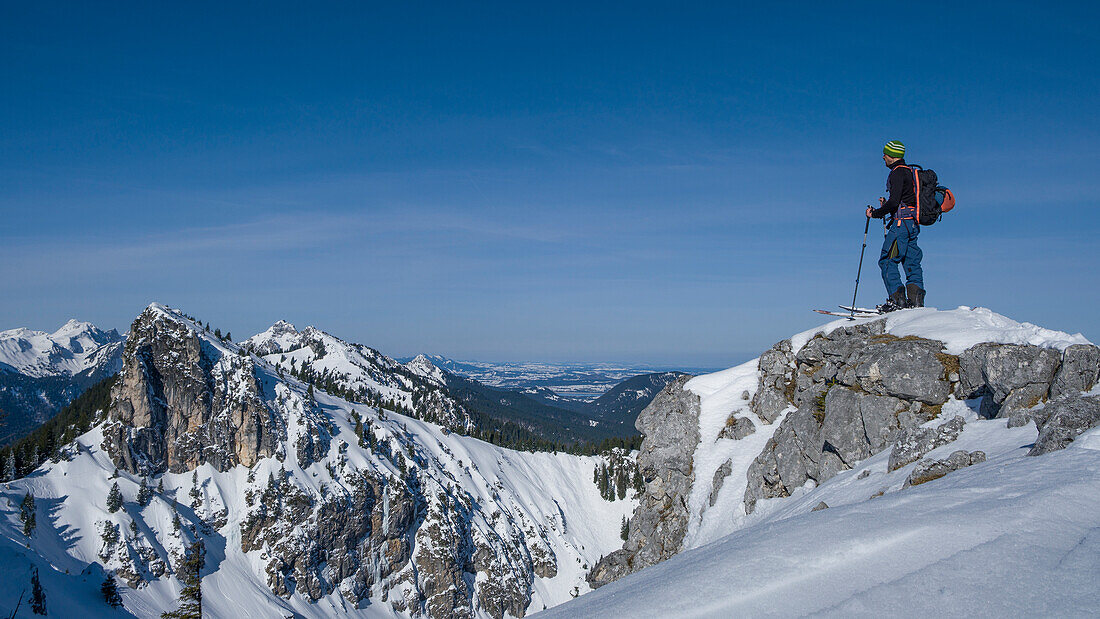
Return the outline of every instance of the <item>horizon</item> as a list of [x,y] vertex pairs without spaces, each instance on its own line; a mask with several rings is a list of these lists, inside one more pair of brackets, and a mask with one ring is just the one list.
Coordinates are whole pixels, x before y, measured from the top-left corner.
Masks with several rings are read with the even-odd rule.
[[[851,302],[865,206],[883,194],[882,143],[900,138],[913,161],[935,169],[960,200],[957,208],[920,235],[930,307],[983,306],[1016,320],[1100,340],[1100,278],[1092,267],[1098,231],[1092,162],[1100,149],[1100,122],[1084,103],[1100,96],[1100,72],[1092,61],[1100,6],[1087,2],[1041,8],[1007,1],[996,8],[934,4],[914,17],[911,7],[857,2],[818,13],[801,7],[665,7],[656,4],[453,7],[439,2],[404,6],[230,7],[7,5],[0,23],[0,110],[0,280],[10,292],[0,310],[0,330],[22,327],[51,332],[71,317],[122,332],[153,299],[243,335],[259,333],[279,319],[310,325],[398,358],[424,353],[494,363],[629,363],[668,367],[730,367],[754,357],[777,341],[826,321],[809,310]],[[871,225],[857,303],[871,306],[885,298],[877,267],[878,238]],[[898,42],[898,23],[928,38]]]

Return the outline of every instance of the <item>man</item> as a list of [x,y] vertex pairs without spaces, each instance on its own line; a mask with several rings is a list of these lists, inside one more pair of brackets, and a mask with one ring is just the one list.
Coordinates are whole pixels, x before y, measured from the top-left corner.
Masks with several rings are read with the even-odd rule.
[[[925,294],[921,264],[922,252],[916,243],[919,231],[914,172],[904,161],[905,147],[900,141],[894,140],[886,143],[883,150],[883,161],[890,170],[887,180],[888,198],[880,198],[880,207],[876,209],[868,207],[866,216],[876,218],[890,217],[885,221],[885,237],[880,256],[879,264],[888,295],[888,300],[878,308],[884,312],[911,307],[923,307]],[[907,284],[903,286],[897,264],[904,265]]]

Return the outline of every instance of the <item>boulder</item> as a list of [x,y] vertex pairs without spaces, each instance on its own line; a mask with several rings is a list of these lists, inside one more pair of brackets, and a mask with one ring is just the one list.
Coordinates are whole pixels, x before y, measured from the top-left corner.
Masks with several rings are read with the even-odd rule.
[[717,438],[726,438],[736,440],[742,439],[754,433],[755,431],[755,426],[750,418],[744,417],[730,416],[726,424],[720,432]]
[[1039,435],[1028,454],[1033,456],[1047,453],[1065,448],[1084,432],[1100,424],[1100,396],[1077,395],[1062,398],[1049,402],[1044,408],[1042,417],[1037,419],[1039,426]]
[[918,427],[903,432],[895,442],[888,463],[888,471],[893,471],[918,460],[934,449],[957,439],[963,428],[965,423],[962,417],[956,416],[934,428]]
[[[1058,350],[1029,345],[982,343],[968,349],[959,356],[960,380],[956,388],[956,398],[965,399],[988,395],[992,401],[983,414],[1005,417],[1016,411],[1026,408],[1025,404],[1046,397],[1061,362],[1062,355]],[[1002,404],[1011,396],[1009,408],[1002,411]]]
[[1100,348],[1093,345],[1083,345],[1079,344],[1067,347],[1063,354],[1061,364],[1050,387],[1050,398],[1054,399],[1064,396],[1090,390],[1097,383],[1100,372]]
[[905,487],[917,485],[938,479],[954,471],[985,461],[986,457],[985,453],[980,451],[968,452],[961,450],[953,451],[945,460],[925,460],[920,462],[910,474],[905,483]]

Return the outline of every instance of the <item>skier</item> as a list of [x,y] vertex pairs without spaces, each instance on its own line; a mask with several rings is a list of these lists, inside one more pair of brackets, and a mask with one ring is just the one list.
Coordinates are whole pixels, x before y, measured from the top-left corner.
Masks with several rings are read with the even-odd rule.
[[[923,307],[925,294],[921,264],[922,252],[917,243],[919,230],[913,169],[907,166],[904,160],[905,146],[901,141],[893,140],[886,143],[883,150],[883,161],[890,170],[887,180],[887,190],[889,198],[880,198],[880,207],[876,209],[868,207],[866,213],[869,218],[885,218],[885,237],[880,256],[879,264],[889,299],[877,308],[884,313],[909,307]],[[906,273],[906,284],[904,287],[897,267],[899,263],[903,265]]]

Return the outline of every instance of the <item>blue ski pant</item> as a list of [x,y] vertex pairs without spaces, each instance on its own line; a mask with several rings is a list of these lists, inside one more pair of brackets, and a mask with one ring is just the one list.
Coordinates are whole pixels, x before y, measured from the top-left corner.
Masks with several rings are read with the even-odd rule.
[[901,264],[905,270],[907,283],[916,285],[924,291],[922,264],[923,253],[917,244],[919,227],[912,218],[889,222],[879,260],[879,264],[888,296],[903,286],[897,265]]

